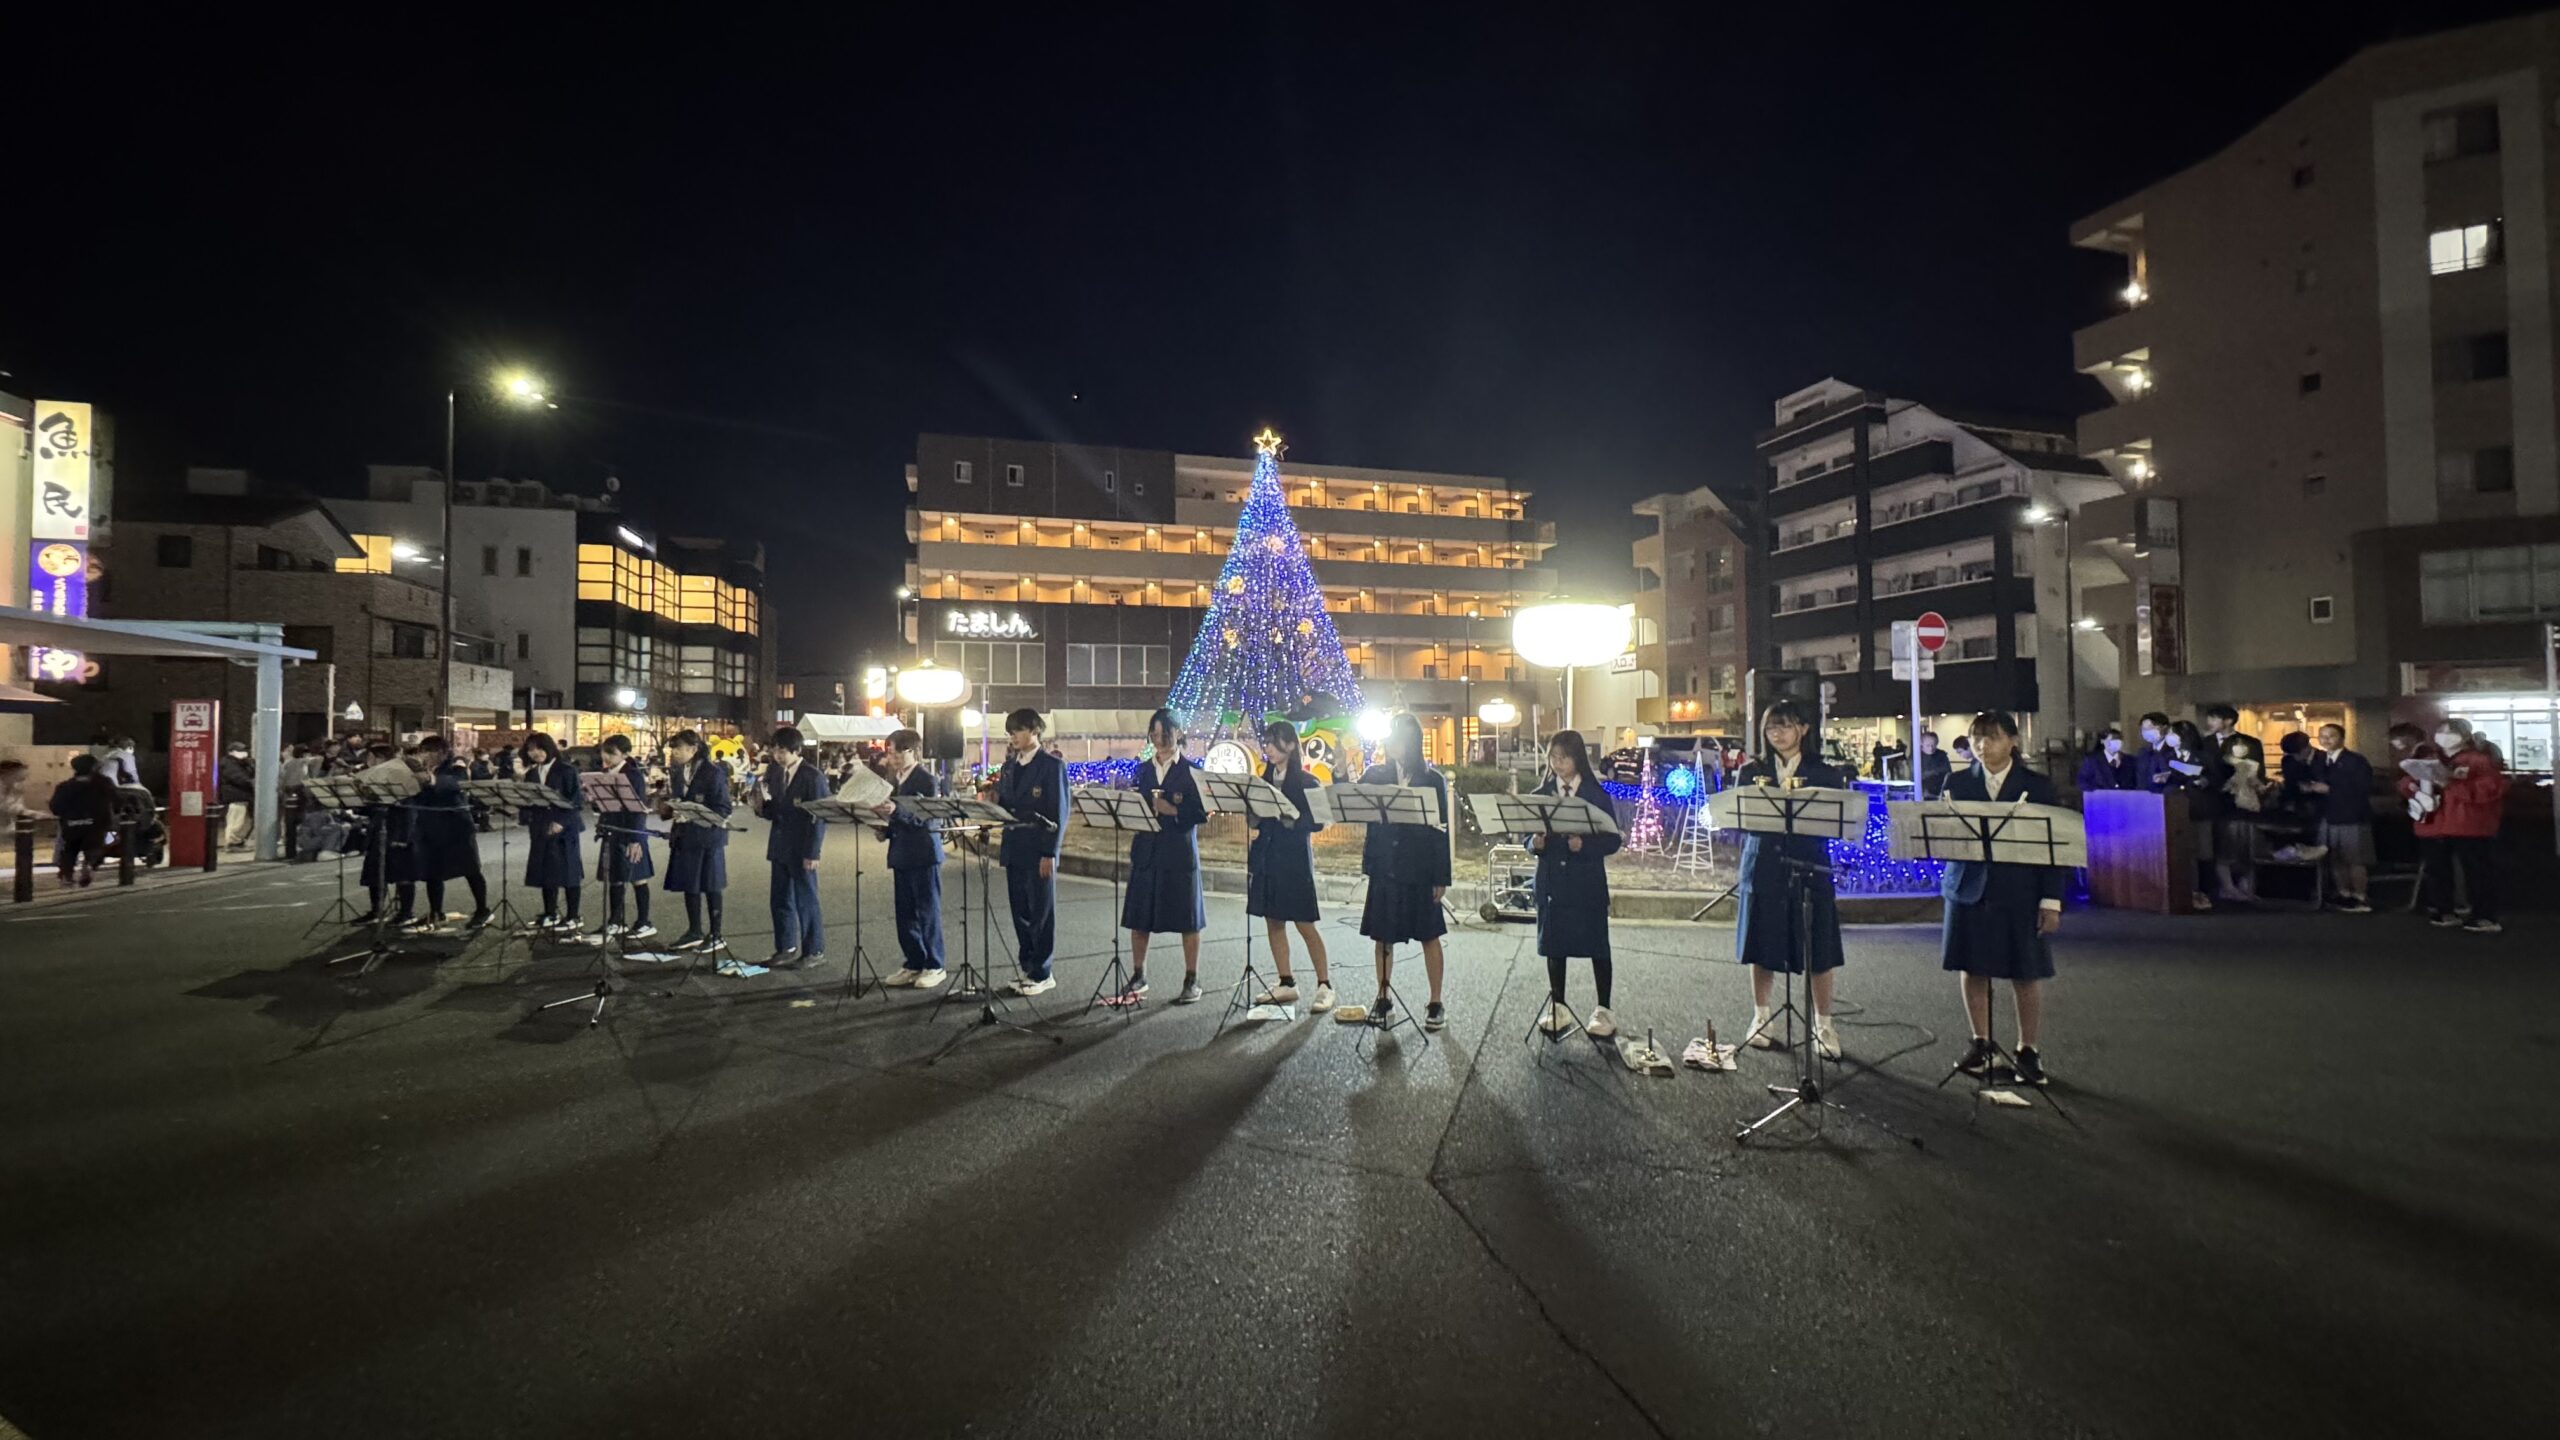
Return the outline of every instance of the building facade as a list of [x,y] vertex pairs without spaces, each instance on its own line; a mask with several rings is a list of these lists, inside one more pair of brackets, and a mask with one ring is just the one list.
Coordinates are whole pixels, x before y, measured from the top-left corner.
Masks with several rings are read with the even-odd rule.
[[1654,520],[1655,531],[1634,541],[1636,664],[1642,679],[1636,705],[1636,724],[1656,734],[1741,734],[1742,675],[1750,665],[1752,547],[1744,540],[1744,527],[1710,488],[1701,487],[1685,492],[1661,494],[1636,502],[1634,512]]
[[2114,697],[2082,682],[2113,671],[2107,636],[2073,627],[2076,584],[2066,575],[2064,527],[2083,507],[2121,489],[2104,465],[2077,456],[2065,425],[1959,415],[1827,379],[1778,400],[1774,426],[1759,437],[1758,509],[1767,560],[1758,583],[1767,623],[1752,645],[1759,666],[1820,673],[1830,686],[1829,729],[1851,748],[1906,741],[1911,690],[1892,674],[1891,626],[1934,611],[1948,620],[1947,640],[1923,689],[1924,724],[1940,729],[1987,708],[2018,714],[2031,742],[2066,742],[2075,699],[2083,716],[2113,714]]
[[2081,563],[2108,571],[2088,596],[2093,615],[2120,639],[2124,709],[2176,711],[2222,699],[2242,707],[2245,727],[2269,733],[2341,719],[2358,745],[2378,749],[2385,722],[2459,713],[2481,724],[2527,769],[2550,765],[2542,688],[2541,622],[2560,618],[2560,422],[2555,420],[2554,298],[2560,153],[2551,136],[2560,96],[2560,15],[2546,13],[2377,46],[2361,53],[2217,154],[2075,224],[2071,242],[2126,260],[2117,312],[2076,332],[2075,364],[2104,385],[2113,404],[2079,422],[2080,448],[2123,480],[2128,493],[2083,517]]
[[[460,642],[513,669],[515,724],[548,730],[568,744],[592,743],[613,730],[649,733],[686,724],[715,734],[767,731],[774,713],[772,645],[764,612],[764,559],[761,544],[659,535],[623,509],[616,489],[598,497],[563,494],[537,482],[494,479],[456,485],[453,524],[455,629]],[[372,562],[433,578],[442,522],[442,480],[432,468],[373,465],[364,500],[330,501]]]
[[[1254,473],[1251,458],[929,434],[920,436],[909,482],[906,636],[918,656],[968,672],[979,704],[995,713],[1026,704],[1052,714],[1052,730],[1135,741],[1188,653]],[[1550,592],[1544,558],[1554,527],[1526,518],[1527,493],[1495,478],[1282,462],[1289,503],[1347,656],[1370,705],[1414,711],[1436,756],[1449,757],[1476,734],[1475,707],[1497,686],[1523,707],[1555,686],[1529,673],[1510,649],[1510,612]]]
[[[255,494],[238,471],[196,471],[183,492],[129,494],[91,590],[91,613],[119,619],[253,622],[282,625],[286,643],[317,658],[284,671],[282,736],[289,744],[349,731],[408,733],[424,728],[432,715],[437,668],[435,588],[430,580],[379,565],[323,505],[306,497]],[[86,683],[44,687],[62,703],[38,713],[38,738],[47,744],[83,744],[98,727],[137,739],[149,773],[165,762],[172,705],[181,698],[222,700],[226,736],[247,739],[255,677],[249,669],[223,662],[99,656]],[[457,660],[452,669],[454,714],[464,723],[486,726],[504,721],[512,680],[505,667]]]

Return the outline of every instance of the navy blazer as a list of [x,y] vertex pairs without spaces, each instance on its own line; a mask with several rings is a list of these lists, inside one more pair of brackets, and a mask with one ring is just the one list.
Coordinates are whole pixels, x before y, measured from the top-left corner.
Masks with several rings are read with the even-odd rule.
[[[1582,849],[1572,850],[1569,837],[1549,833],[1538,853],[1535,884],[1541,955],[1608,955],[1609,896],[1605,859],[1621,848],[1621,834],[1581,836]],[[1609,815],[1614,824],[1621,820],[1614,799],[1598,780],[1585,777],[1576,793],[1579,800]],[[1535,794],[1559,795],[1558,780],[1551,773]]]
[[[669,799],[703,805],[725,818],[733,814],[734,804],[725,767],[705,757],[697,757],[687,775],[680,766],[669,766]],[[696,851],[726,848],[729,832],[727,827],[677,823],[670,831],[670,850]]]
[[556,807],[527,807],[519,815],[529,832],[538,838],[544,837],[547,825],[560,824],[563,836],[574,837],[584,831],[583,806],[577,771],[564,759],[556,758],[550,762],[541,782],[562,798],[563,803]]
[[[1746,832],[1739,864],[1738,893],[1747,896],[1764,886],[1783,891],[1787,873],[1782,859],[1792,859],[1828,867],[1830,862],[1829,841],[1816,837]],[[1794,776],[1803,788],[1844,789],[1852,784],[1852,776],[1806,752],[1801,757]],[[1765,783],[1774,789],[1779,787],[1773,762],[1763,757],[1745,766],[1737,777],[1736,788]],[[1832,877],[1822,874],[1811,876],[1819,895],[1828,895]],[[1949,781],[1949,793],[1972,766]]]
[[2145,783],[2137,760],[2120,754],[2111,762],[2102,750],[2086,755],[2079,768],[2077,783],[2081,791],[2140,788]]
[[[1362,871],[1371,878],[1412,885],[1445,886],[1452,882],[1448,839],[1440,827],[1409,824],[1368,825],[1364,845]],[[1432,792],[1426,808],[1434,808],[1445,826],[1450,812],[1446,776],[1426,762],[1420,776],[1409,783]],[[1364,773],[1358,782],[1364,785],[1394,785],[1405,783],[1392,762],[1383,762]]]
[[1004,830],[999,859],[1008,868],[1034,867],[1040,859],[1061,856],[1069,806],[1065,762],[1043,750],[1035,751],[1027,762],[1007,757],[994,784],[994,802],[1020,822]]
[[780,765],[770,765],[766,772],[762,812],[769,823],[767,860],[778,863],[803,862],[819,858],[826,826],[797,806],[799,802],[828,798],[830,791],[825,778],[815,765],[804,758],[787,782],[783,781]]
[[[646,822],[648,812],[644,810],[628,812],[600,812],[596,827],[601,838],[610,837],[609,843],[644,842],[655,834],[648,829]],[[635,757],[617,766],[601,767],[602,773],[618,773],[623,779],[634,800],[645,805],[648,799],[648,785],[646,769]]]
[[[1132,832],[1129,863],[1132,870],[1152,870],[1161,874],[1179,876],[1196,873],[1198,862],[1195,830],[1208,819],[1193,766],[1187,758],[1177,757],[1164,775],[1160,793],[1177,808],[1174,816],[1157,815],[1158,832]],[[1135,788],[1148,801],[1151,815],[1159,788],[1154,761],[1144,758],[1138,763]]]
[[2373,771],[2367,758],[2351,750],[2341,750],[2334,758],[2321,751],[2314,757],[2313,777],[2329,786],[2328,793],[2318,796],[2321,820],[2335,824],[2371,824],[2373,817],[2372,799]]
[[[893,870],[925,869],[939,866],[945,858],[940,834],[932,823],[913,820],[901,813],[890,816],[883,837],[888,846],[888,866]],[[893,797],[937,797],[943,793],[940,780],[920,764],[892,787]]]
[[[2061,900],[2067,873],[2066,867],[1978,861],[1953,861],[1946,865],[1942,874],[1942,896],[1959,903],[2040,908],[2043,900]],[[1951,780],[1945,800],[1993,800],[2050,806],[2055,804],[2055,790],[2049,778],[2013,761],[1998,797],[1988,795],[1981,765],[1976,765]]]

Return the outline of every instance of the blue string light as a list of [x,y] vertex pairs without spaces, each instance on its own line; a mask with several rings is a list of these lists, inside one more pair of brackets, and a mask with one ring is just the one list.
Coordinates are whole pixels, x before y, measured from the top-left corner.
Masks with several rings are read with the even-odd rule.
[[[1828,844],[1836,888],[1840,894],[1871,895],[1935,895],[1939,892],[1942,862],[1899,860],[1890,855],[1889,789],[1880,782],[1858,782],[1856,788],[1870,795],[1870,811],[1864,836],[1858,841],[1834,841]],[[1675,769],[1666,784],[1653,790],[1655,801],[1666,811],[1666,827],[1686,823],[1685,808],[1696,801],[1693,773]],[[1644,800],[1645,786],[1604,781],[1604,787],[1625,811]],[[1692,782],[1686,791],[1672,788],[1684,776]],[[1675,820],[1667,812],[1681,806],[1683,815]]]
[[1254,477],[1200,630],[1165,703],[1193,732],[1212,733],[1232,723],[1253,728],[1298,706],[1302,696],[1330,697],[1344,713],[1358,714],[1363,702],[1286,502],[1278,464],[1281,438],[1267,429],[1256,440],[1258,455]]

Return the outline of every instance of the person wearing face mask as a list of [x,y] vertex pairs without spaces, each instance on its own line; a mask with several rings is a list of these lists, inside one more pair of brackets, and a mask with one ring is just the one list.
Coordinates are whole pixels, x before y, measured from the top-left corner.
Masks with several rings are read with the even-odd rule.
[[2083,792],[2141,788],[2135,762],[2124,753],[2124,739],[2120,728],[2109,726],[2100,733],[2097,743],[2083,760],[2077,776],[2078,788]]
[[[2048,938],[2059,930],[2066,872],[2062,867],[1998,862],[1951,862],[1943,872],[1942,968],[1961,974],[1961,990],[1974,1039],[1955,1068],[1979,1076],[1997,1063],[1989,1036],[1995,980],[2011,982],[2017,1026],[2016,1077],[2022,1084],[2047,1084],[2039,1046],[2043,983],[2055,974]],[[2056,802],[2051,780],[2017,763],[2017,725],[2010,714],[1993,710],[1977,716],[1970,727],[1979,764],[1950,782],[1948,799],[2052,805]]]
[[[2449,775],[2415,824],[2422,855],[2421,902],[2435,926],[2488,934],[2500,932],[2496,844],[2508,782],[2498,751],[2477,737],[2466,720],[2451,718],[2438,723],[2433,738]],[[2454,877],[2457,870],[2471,912],[2467,923],[2457,912]],[[2403,777],[2403,793],[2414,797],[2419,782]]]
[[2318,804],[2318,840],[2325,848],[2335,898],[2331,907],[2346,913],[2368,913],[2371,908],[2366,891],[2375,854],[2371,799],[2374,772],[2365,757],[2346,748],[2344,728],[2332,722],[2319,728],[2310,777],[2303,787]]
[[2157,793],[2180,787],[2177,775],[2169,767],[2175,752],[2169,747],[2175,733],[2167,716],[2159,712],[2148,712],[2139,719],[2138,732],[2141,749],[2133,757],[2136,770],[2137,787]]

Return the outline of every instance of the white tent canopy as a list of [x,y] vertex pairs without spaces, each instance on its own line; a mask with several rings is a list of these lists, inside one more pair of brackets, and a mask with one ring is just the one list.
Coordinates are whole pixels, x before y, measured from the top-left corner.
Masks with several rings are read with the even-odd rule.
[[808,714],[800,717],[795,726],[812,742],[833,743],[867,740],[882,740],[903,726],[896,718],[850,715]]
[[86,619],[0,605],[0,646],[36,646],[87,653],[189,659],[227,659],[256,666],[256,684],[251,743],[255,778],[256,858],[277,859],[283,662],[316,659],[315,652],[283,645],[279,625],[214,622],[164,622]]

